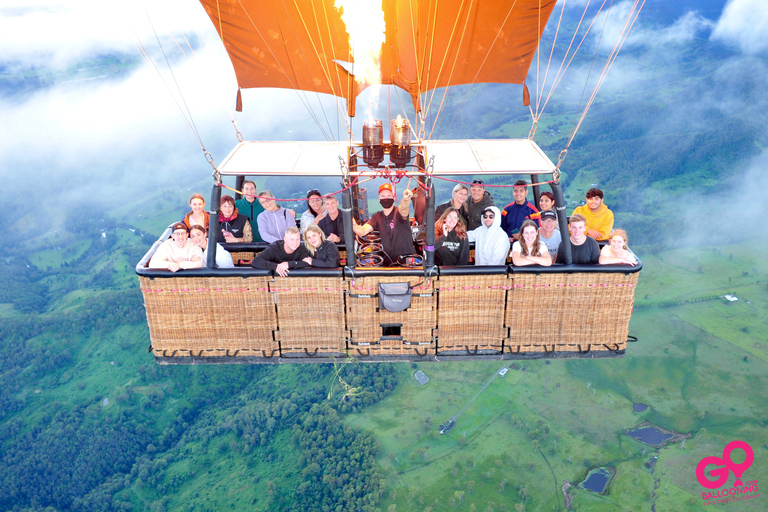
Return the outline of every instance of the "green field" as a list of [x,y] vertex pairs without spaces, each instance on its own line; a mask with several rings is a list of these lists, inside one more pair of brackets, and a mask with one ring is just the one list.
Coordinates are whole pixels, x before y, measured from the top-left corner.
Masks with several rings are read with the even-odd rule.
[[[438,435],[436,426],[459,412],[487,380],[505,364],[500,362],[418,364],[431,380],[423,388],[411,377],[416,368],[405,364],[397,368],[401,383],[394,394],[362,413],[346,417],[350,425],[374,431],[382,446],[381,465],[387,470],[388,491],[381,510],[564,510],[563,483],[578,484],[592,467],[609,466],[617,471],[603,497],[571,486],[569,493],[575,510],[649,510],[652,502],[658,510],[700,510],[700,487],[693,474],[698,461],[706,455],[718,455],[731,439],[746,439],[755,449],[755,460],[767,453],[768,397],[762,392],[768,384],[768,354],[764,337],[768,304],[767,281],[768,267],[756,247],[744,246],[665,253],[645,259],[636,303],[643,306],[633,316],[630,330],[640,341],[629,346],[626,357],[618,360],[564,360],[521,362],[503,378],[498,378],[458,417],[456,426],[446,435]],[[684,442],[653,449],[621,433],[644,420],[691,436]],[[682,302],[734,292],[741,299],[733,304],[720,298],[699,302]],[[738,510],[765,510],[759,499],[740,502]],[[750,470],[750,479],[765,480],[768,470],[755,463]],[[633,402],[650,405],[644,413],[633,413]],[[645,464],[658,457],[653,473]]]
[[[746,440],[755,450],[755,463],[744,476],[761,483],[768,474],[761,462],[768,451],[768,396],[768,341],[765,337],[768,305],[768,264],[762,256],[768,244],[759,243],[647,253],[642,245],[634,247],[644,261],[629,333],[638,337],[622,359],[590,360],[447,362],[356,366],[393,371],[398,385],[384,399],[339,417],[357,436],[369,431],[375,439],[376,467],[383,480],[379,511],[534,511],[565,510],[566,495],[572,510],[700,510],[702,488],[695,479],[695,466],[704,456],[717,455],[734,439]],[[70,254],[59,270],[41,278],[50,300],[35,322],[58,322],[23,341],[32,359],[18,370],[11,366],[1,376],[9,386],[3,396],[20,400],[24,408],[0,422],[8,448],[62,411],[81,411],[88,428],[130,417],[134,426],[154,432],[131,466],[97,486],[93,496],[113,495],[113,506],[163,510],[284,510],[301,504],[303,486],[313,478],[305,463],[308,452],[299,448],[300,423],[260,426],[261,438],[246,426],[283,406],[274,405],[311,386],[320,387],[323,401],[340,407],[331,366],[159,367],[146,352],[149,337],[138,306],[117,307],[116,299],[138,301],[133,263],[150,242],[125,227],[112,227],[102,239],[99,227],[86,244],[65,231],[58,235],[71,242],[54,253],[48,245],[29,255],[42,268],[55,263],[50,254]],[[622,433],[644,421],[684,434],[686,440],[653,449]],[[591,469],[607,466],[614,474],[604,495],[597,495],[577,487]],[[0,310],[5,321],[21,321],[24,317],[8,302]],[[738,510],[765,510],[761,498],[738,503]],[[442,436],[437,426],[462,411],[453,430]],[[422,388],[412,377],[417,368],[425,372],[431,381]],[[70,362],[47,368],[49,359],[64,353]],[[505,378],[493,377],[505,364],[511,367]],[[650,406],[643,413],[633,413],[634,402]],[[363,392],[371,390],[371,382],[355,384]],[[125,323],[124,316],[130,312],[139,324]],[[731,293],[740,299],[731,303],[722,296]],[[474,401],[470,401],[491,378],[489,385]],[[55,437],[49,425],[40,432]],[[30,457],[42,449],[31,445]]]

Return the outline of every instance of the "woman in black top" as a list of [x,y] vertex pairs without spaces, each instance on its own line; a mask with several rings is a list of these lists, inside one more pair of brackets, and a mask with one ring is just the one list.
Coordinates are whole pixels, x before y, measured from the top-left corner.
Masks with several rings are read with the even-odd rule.
[[217,234],[217,243],[226,243],[252,242],[252,228],[248,217],[239,213],[235,205],[235,201],[233,197],[229,195],[225,195],[221,198],[219,218],[219,231]]
[[467,265],[469,260],[469,244],[465,225],[463,219],[456,208],[448,207],[443,213],[439,219],[435,224],[435,261],[437,265]]
[[305,246],[312,256],[303,260],[308,263],[313,267],[318,267],[333,268],[340,267],[340,255],[335,243],[325,239],[325,236],[321,228],[315,224],[309,224],[304,233]]

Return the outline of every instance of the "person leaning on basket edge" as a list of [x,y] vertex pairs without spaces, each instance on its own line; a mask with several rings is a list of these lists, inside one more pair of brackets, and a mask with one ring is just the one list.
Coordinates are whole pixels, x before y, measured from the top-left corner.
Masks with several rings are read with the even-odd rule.
[[301,237],[300,230],[295,226],[290,226],[285,231],[283,239],[272,243],[263,251],[254,258],[251,263],[252,267],[260,269],[266,269],[276,271],[281,277],[287,277],[291,269],[304,268],[310,266],[304,259],[312,256],[307,249],[301,242]]
[[[599,264],[600,249],[596,241],[585,234],[586,228],[586,220],[581,214],[575,214],[570,217],[569,225],[572,259],[572,264]],[[557,255],[557,263],[565,263],[565,252],[563,246],[563,242],[561,242],[558,248]]]
[[194,244],[189,238],[189,231],[185,223],[181,222],[177,222],[172,225],[172,230],[171,237],[162,243],[157,249],[155,253],[150,260],[149,265],[149,269],[163,269],[175,272],[181,269],[201,268],[202,264],[202,249]]

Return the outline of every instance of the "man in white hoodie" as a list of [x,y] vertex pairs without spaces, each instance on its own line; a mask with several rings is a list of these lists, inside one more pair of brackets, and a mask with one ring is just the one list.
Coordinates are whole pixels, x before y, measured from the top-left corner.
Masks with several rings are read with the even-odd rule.
[[510,246],[510,242],[508,236],[501,228],[501,217],[499,209],[494,206],[488,206],[482,212],[481,217],[482,223],[480,227],[468,232],[468,237],[470,242],[475,241],[475,265],[506,265]]

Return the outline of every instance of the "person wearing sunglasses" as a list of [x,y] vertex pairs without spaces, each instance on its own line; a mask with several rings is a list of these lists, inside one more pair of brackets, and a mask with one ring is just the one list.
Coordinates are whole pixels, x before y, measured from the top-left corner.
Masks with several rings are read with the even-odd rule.
[[505,232],[501,229],[501,216],[498,208],[494,206],[490,206],[481,212],[482,225],[474,230],[468,232],[468,240],[475,243],[475,265],[506,265],[507,257],[510,247],[510,242],[508,237]]
[[469,199],[465,202],[464,207],[466,209],[468,222],[467,227],[470,231],[476,229],[482,225],[481,215],[485,209],[495,204],[494,200],[490,192],[486,191],[484,187],[484,183],[482,179],[474,179],[469,189]]
[[308,226],[316,223],[316,218],[324,212],[324,209],[322,195],[318,190],[312,189],[307,192],[307,204],[308,208],[302,215],[300,221],[300,228],[302,236]]

